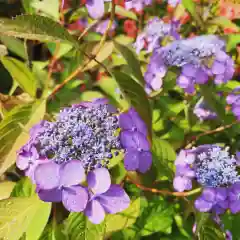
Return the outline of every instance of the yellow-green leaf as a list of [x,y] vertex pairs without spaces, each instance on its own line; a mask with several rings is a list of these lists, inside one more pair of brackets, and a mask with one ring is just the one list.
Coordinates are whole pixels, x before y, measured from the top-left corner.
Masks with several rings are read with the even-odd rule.
[[0,182],[0,200],[6,199],[9,198],[12,191],[15,185],[15,183],[10,181],[2,181],[4,182]]

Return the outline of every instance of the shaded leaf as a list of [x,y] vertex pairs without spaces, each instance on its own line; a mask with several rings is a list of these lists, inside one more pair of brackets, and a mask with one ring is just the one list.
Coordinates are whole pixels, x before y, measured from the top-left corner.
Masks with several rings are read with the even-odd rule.
[[114,71],[113,74],[122,92],[130,103],[135,109],[139,114],[141,117],[145,122],[148,128],[148,132],[151,140],[152,132],[152,113],[149,101],[147,96],[143,88],[135,81],[128,75],[124,73],[118,71]]
[[[6,171],[9,167],[15,163],[16,157],[16,151],[18,150],[28,141],[29,137],[26,132],[34,125],[40,121],[43,117],[45,113],[45,101],[41,102],[37,102],[33,105],[26,105],[15,108],[8,113],[0,124],[0,144],[1,142],[0,154],[2,157],[0,160],[0,175]],[[25,128],[23,130],[22,124]]]
[[126,61],[130,70],[132,74],[141,84],[145,85],[145,81],[141,71],[140,63],[137,58],[137,55],[128,47],[120,44],[116,42],[114,42],[114,44],[117,49],[122,55]]
[[34,195],[35,193],[36,186],[32,184],[31,180],[27,177],[23,177],[20,181],[18,181],[13,190],[11,194],[12,197],[29,197]]
[[227,51],[230,51],[236,48],[237,44],[240,43],[240,34],[228,34],[227,37]]
[[52,226],[48,225],[44,230],[44,231],[39,239],[40,240],[64,240],[68,239],[66,237],[62,231],[61,226],[62,228],[62,226],[58,224],[57,226]]
[[16,59],[9,57],[2,57],[1,60],[4,66],[8,71],[11,75],[13,79],[17,82],[22,89],[30,95],[30,96],[35,97],[36,94],[37,84],[36,80],[33,74],[34,73],[31,73],[27,66],[22,62]]

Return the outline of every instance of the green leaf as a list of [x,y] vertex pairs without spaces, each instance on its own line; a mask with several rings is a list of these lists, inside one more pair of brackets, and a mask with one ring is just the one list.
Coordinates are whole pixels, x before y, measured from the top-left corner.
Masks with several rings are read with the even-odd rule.
[[2,56],[6,56],[8,53],[8,51],[5,45],[1,44],[0,45],[0,58]]
[[36,94],[37,84],[36,80],[33,74],[34,73],[31,73],[27,66],[22,62],[16,59],[9,57],[1,57],[1,61],[4,66],[8,71],[12,77],[19,85],[22,89],[30,95],[30,96],[35,97]]
[[[16,151],[18,150],[28,141],[29,137],[27,133],[31,127],[39,122],[43,117],[45,113],[45,101],[37,102],[33,105],[26,105],[15,108],[9,112],[7,114],[3,120],[0,124],[0,141],[1,145],[0,152],[1,157],[0,162],[0,175],[6,171],[9,167],[15,163],[16,157]],[[24,125],[24,130],[23,128]]]
[[0,200],[6,199],[10,197],[12,191],[15,185],[15,183],[14,182],[6,181],[2,181],[4,182],[0,182]]
[[32,222],[35,218],[39,218],[39,212],[43,207],[49,203],[45,203],[39,200],[39,199],[36,195],[29,198],[24,197],[12,198],[0,201],[0,239],[17,240],[23,235],[23,233],[27,231]]
[[122,55],[126,61],[130,70],[132,74],[139,82],[139,83],[144,85],[145,83],[144,78],[141,71],[140,63],[137,58],[136,54],[134,54],[133,50],[132,50],[128,47],[120,44],[116,42],[114,42],[114,44],[116,48]]
[[27,177],[25,177],[18,181],[13,190],[11,194],[12,197],[30,197],[34,195],[35,193],[36,186],[32,184],[31,180]]
[[137,18],[136,14],[131,11],[129,11],[122,7],[123,6],[116,5],[115,9],[115,13],[118,15],[128,18],[135,20],[137,20]]
[[125,163],[121,162],[119,164],[114,167],[110,170],[112,181],[113,184],[119,184],[123,181],[127,174],[127,172],[124,166],[124,164]]
[[227,35],[227,51],[230,51],[236,48],[237,44],[240,43],[240,34],[231,34]]
[[56,48],[56,44],[58,43],[49,42],[48,44],[47,42],[47,45],[49,49],[50,50],[52,55],[54,55],[55,53],[55,59],[56,57],[57,59],[63,56],[69,52],[72,48],[72,45],[68,43],[60,43],[59,46],[59,50],[58,50],[56,55],[55,52]]
[[168,142],[157,137],[153,137],[152,145],[153,161],[153,165],[157,175],[157,180],[161,180],[165,178],[172,179],[174,175],[174,162],[176,158],[176,154],[172,146]]
[[69,217],[66,219],[65,224],[64,232],[68,237],[69,240],[102,240],[104,239],[105,231],[105,226],[104,222],[100,224],[95,224],[91,223],[83,213],[70,213]]
[[131,106],[133,106],[143,120],[146,124],[148,128],[148,133],[151,140],[152,134],[152,112],[149,101],[148,102],[148,97],[145,92],[141,85],[140,85],[135,81],[128,75],[124,73],[118,71],[114,71],[113,74],[122,92],[130,102]]
[[62,226],[58,224],[57,226],[52,226],[48,225],[44,230],[44,231],[39,239],[40,240],[65,240],[67,239],[65,235],[63,233],[61,228]]
[[197,22],[198,24],[202,24],[200,23],[202,22],[196,10],[196,3],[192,0],[182,0],[182,3],[185,8],[192,16]]
[[41,11],[41,15],[43,14],[54,19],[54,20],[58,20],[59,18],[59,1],[57,0],[50,0],[52,1],[46,0],[33,0],[31,3],[31,7],[33,7],[37,12],[40,11]]
[[25,60],[27,59],[26,52],[24,48],[24,44],[23,41],[20,40],[13,37],[6,36],[2,35],[1,37],[0,35],[0,39],[3,44],[12,52],[16,54],[18,56],[19,56]]
[[212,19],[205,24],[214,24],[219,26],[224,29],[225,28],[230,28],[234,30],[235,31],[239,31],[239,27],[226,17],[222,16],[217,16],[219,17],[214,17],[216,18]]
[[121,230],[127,228],[135,223],[138,216],[139,216],[140,212],[140,198],[135,199],[128,208],[122,212],[115,214],[112,215],[112,214],[107,215],[104,222],[106,226],[106,233],[109,233]]
[[35,15],[20,15],[11,20],[7,19],[0,19],[0,33],[4,35],[17,37],[26,39],[44,41],[51,41],[53,42],[58,41],[62,42],[63,41],[68,42],[72,44],[78,48],[79,44],[77,40],[71,35],[68,32],[65,28],[58,23],[49,18],[43,16]]

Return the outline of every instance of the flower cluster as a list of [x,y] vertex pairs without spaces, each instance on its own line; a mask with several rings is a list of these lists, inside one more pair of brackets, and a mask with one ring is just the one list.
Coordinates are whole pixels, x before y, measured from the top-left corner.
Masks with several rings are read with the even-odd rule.
[[177,79],[177,84],[187,93],[193,93],[195,90],[195,84],[206,84],[210,78],[214,79],[215,84],[220,84],[225,83],[232,78],[234,71],[234,63],[230,56],[228,56],[224,50],[225,46],[225,42],[213,35],[208,35],[204,36],[200,36],[189,39],[177,40],[164,47],[158,48],[155,49],[149,63],[147,71],[145,75],[146,84],[152,86],[153,91],[158,86],[162,85],[155,82],[162,82],[162,79],[165,75],[169,67],[176,67],[181,68],[181,73]]
[[200,120],[201,121],[214,119],[218,116],[217,115],[214,111],[212,111],[202,97],[197,103],[194,108],[193,112]]
[[147,46],[147,52],[152,52],[155,48],[160,46],[160,41],[164,36],[169,35],[170,35],[173,30],[172,27],[173,25],[165,23],[159,18],[156,17],[150,20],[149,20],[144,30],[141,34],[139,34],[134,45],[136,49],[137,54],[138,53],[146,46]]
[[[111,185],[111,180],[110,175],[107,169],[111,160],[113,157],[125,152],[125,168],[128,170],[133,170],[145,172],[150,168],[152,161],[150,150],[150,145],[147,138],[147,129],[145,124],[141,119],[136,111],[132,108],[127,112],[119,114],[119,111],[109,104],[106,99],[98,99],[93,102],[85,102],[62,109],[55,122],[43,121],[33,127],[30,132],[30,141],[19,150],[18,155],[17,164],[18,168],[24,171],[26,175],[30,177],[37,187],[37,192],[41,200],[48,202],[62,202],[66,209],[73,212],[84,212],[93,223],[99,223],[103,220],[106,213],[112,214],[123,210],[128,207],[130,200],[124,190],[119,185]],[[82,185],[87,177],[88,188]]]
[[[202,212],[206,212],[211,210],[219,214],[224,212],[228,207],[234,213],[240,211],[240,201],[238,199],[238,192],[240,188],[240,176],[239,176],[236,168],[238,165],[238,154],[237,159],[229,154],[228,149],[223,149],[216,145],[203,145],[196,148],[188,150],[182,150],[178,156],[175,163],[176,165],[176,175],[174,181],[174,187],[177,191],[181,192],[185,190],[192,190],[192,181],[195,180],[203,187],[203,191],[200,197],[195,200],[195,207]],[[239,201],[238,205],[236,201]]]
[[138,12],[143,10],[145,6],[152,4],[152,0],[126,0],[125,3],[125,7],[127,10],[131,9],[135,9],[137,12],[138,10]]
[[240,120],[240,87],[235,88],[229,95],[228,95],[226,100],[228,101],[226,102],[232,106],[232,110],[233,114],[237,117],[238,120]]

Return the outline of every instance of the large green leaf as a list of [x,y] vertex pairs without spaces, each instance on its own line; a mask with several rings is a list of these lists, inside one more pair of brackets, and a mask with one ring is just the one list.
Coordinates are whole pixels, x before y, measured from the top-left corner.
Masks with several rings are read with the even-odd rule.
[[176,154],[173,148],[168,142],[157,137],[153,137],[152,145],[153,163],[154,168],[156,172],[157,178],[157,180],[160,180],[164,178],[172,179],[174,174],[174,162],[176,158]]
[[129,101],[131,106],[133,106],[138,113],[145,122],[148,128],[149,135],[150,139],[152,135],[152,113],[149,101],[148,102],[148,97],[142,86],[140,85],[135,81],[128,75],[124,73],[118,71],[114,71],[113,74],[122,92]]
[[35,15],[20,15],[11,20],[7,19],[0,19],[0,34],[22,38],[34,40],[45,41],[66,41],[71,43],[77,47],[79,47],[78,41],[72,36],[68,32],[65,28],[58,23],[51,19],[43,16]]
[[68,237],[69,240],[100,240],[104,239],[105,231],[105,226],[104,222],[100,224],[95,224],[91,223],[83,213],[70,213],[69,217],[66,219],[65,224],[65,233]]
[[116,214],[110,215],[112,214],[107,215],[104,222],[106,226],[106,233],[108,233],[118,231],[126,228],[132,225],[136,222],[136,220],[140,213],[140,198],[135,199],[128,208],[122,212]]
[[126,61],[130,70],[132,74],[139,82],[140,83],[144,85],[145,83],[141,70],[140,62],[139,62],[135,53],[128,47],[120,44],[116,42],[114,42],[114,44],[116,48],[122,55]]
[[17,82],[22,89],[30,95],[30,96],[35,97],[36,94],[37,84],[36,80],[33,74],[24,63],[16,59],[9,57],[1,57],[1,61],[4,66],[8,71],[11,75],[13,79]]
[[[43,208],[47,203],[41,202],[36,195],[28,198],[24,197],[12,198],[0,201],[0,239],[17,240],[25,233],[36,218],[42,218],[39,214]],[[38,238],[27,238],[36,240]]]
[[45,101],[41,102],[37,102],[33,105],[26,105],[15,108],[8,113],[0,124],[0,144],[1,142],[0,153],[1,157],[0,162],[0,175],[6,171],[9,167],[15,163],[16,157],[16,151],[18,150],[28,141],[29,137],[26,132],[34,125],[40,121],[43,117],[45,113]]
[[15,183],[14,182],[6,181],[2,181],[4,182],[0,182],[0,200],[6,199],[10,196],[13,189],[15,185]]

